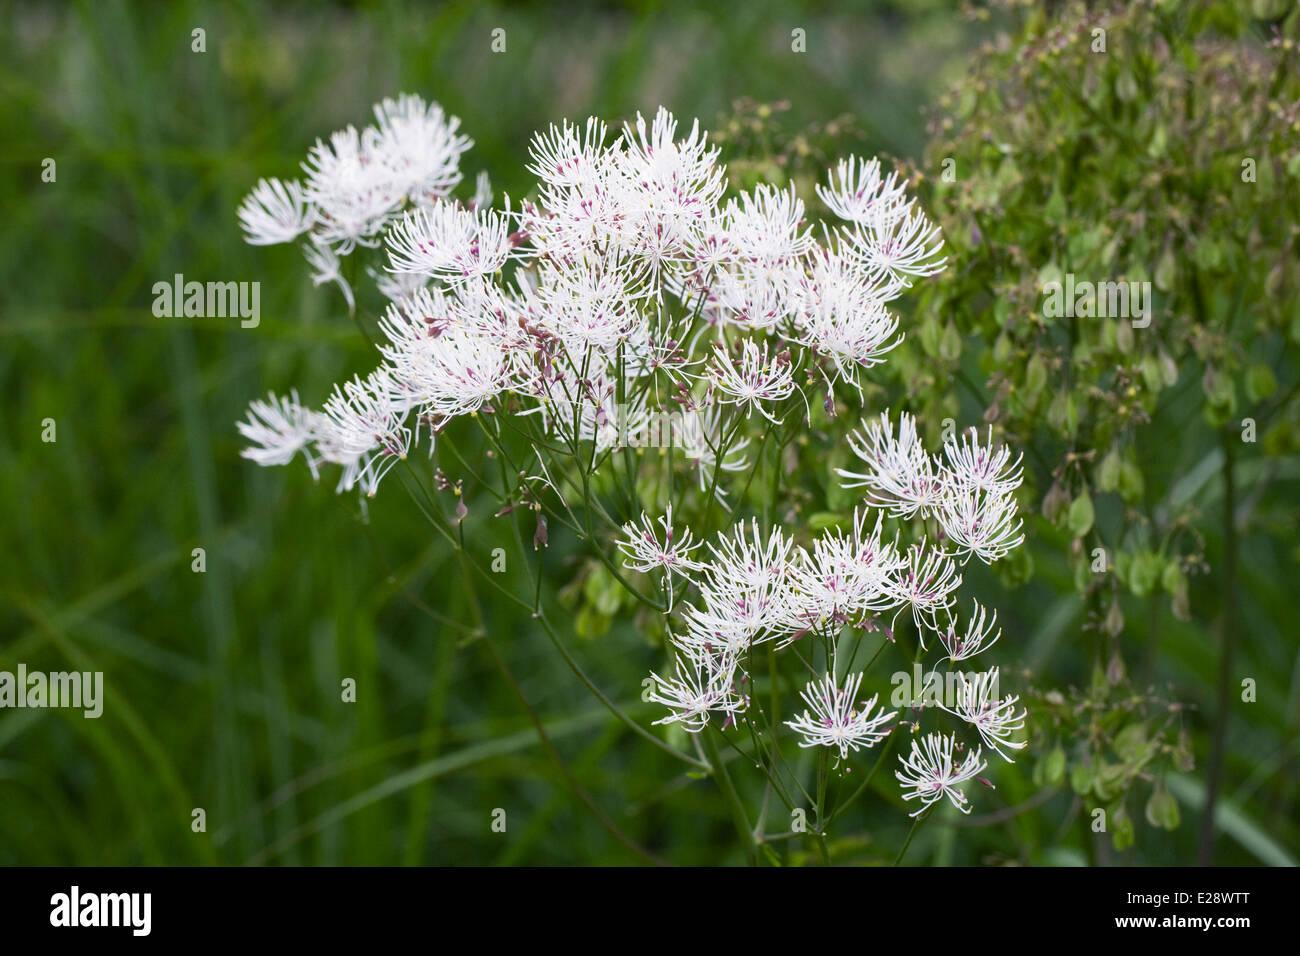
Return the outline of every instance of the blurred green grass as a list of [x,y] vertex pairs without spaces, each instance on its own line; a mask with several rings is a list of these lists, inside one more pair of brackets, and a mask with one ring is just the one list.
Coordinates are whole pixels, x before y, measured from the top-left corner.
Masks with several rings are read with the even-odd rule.
[[[716,13],[662,3],[578,5],[560,14],[540,4],[7,4],[0,7],[0,187],[7,222],[0,241],[0,374],[6,406],[0,438],[0,490],[4,498],[0,668],[104,670],[109,697],[99,721],[61,710],[0,711],[0,864],[630,863],[639,861],[587,812],[538,743],[527,713],[469,623],[474,617],[454,559],[413,515],[405,494],[380,495],[362,509],[301,469],[261,470],[240,458],[235,423],[250,398],[294,383],[311,402],[370,360],[332,289],[313,290],[296,249],[245,247],[234,216],[238,201],[261,175],[292,175],[311,141],[349,123],[365,123],[372,102],[404,90],[443,102],[476,141],[465,170],[488,169],[498,193],[524,194],[526,145],[534,128],[595,112],[612,122],[663,104],[708,126],[736,97],[789,101],[791,125],[855,114],[867,151],[919,158],[924,141],[920,107],[950,80],[976,36],[946,3],[781,4],[764,0]],[[629,837],[676,864],[735,862],[729,823],[708,782],[684,778],[680,765],[633,737],[589,697],[532,622],[500,604],[485,609],[507,665],[573,774]],[[1080,862],[1088,857],[1077,836],[1059,837],[1069,798],[1061,797],[985,831],[938,825],[918,839],[911,862]],[[1270,690],[1257,752],[1237,756],[1230,780],[1251,782],[1261,766],[1290,774],[1297,715],[1294,645],[1282,639],[1252,659]],[[237,320],[155,319],[150,286],[178,272],[190,279],[261,282],[261,326],[242,330]],[[631,714],[650,716],[636,696],[656,653],[628,625],[576,648],[586,671]],[[1010,615],[1026,644],[1049,658],[1067,638],[1032,637],[1049,620],[1066,636],[1079,624],[1063,569],[1045,568],[1045,581],[1017,595]],[[1213,657],[1202,627],[1167,626],[1160,641],[1191,687],[1212,686]],[[485,505],[471,512],[466,534],[478,554],[514,541]],[[1246,584],[1274,630],[1288,583],[1261,571]],[[1186,860],[1191,826],[1173,841],[1140,848],[1147,863]],[[551,585],[566,581],[573,547],[558,536],[544,562]],[[1027,769],[999,780],[998,807],[1032,798]],[[901,814],[865,837],[865,846],[897,846],[908,822]],[[1260,856],[1225,841],[1224,861],[1257,862]],[[792,28],[806,28],[810,54],[790,53]],[[507,53],[489,52],[491,30],[507,30]],[[357,680],[357,703],[340,702],[342,678]],[[496,807],[508,810],[507,836],[489,828]],[[57,444],[39,441],[43,419],[57,420]],[[40,182],[43,158],[57,160],[57,182]],[[190,52],[191,30],[205,29],[207,53]],[[206,810],[207,833],[190,832],[194,807]],[[206,549],[206,574],[190,571],[194,547]],[[1265,569],[1272,555],[1248,554],[1246,566]],[[1280,810],[1295,805],[1293,776]]]

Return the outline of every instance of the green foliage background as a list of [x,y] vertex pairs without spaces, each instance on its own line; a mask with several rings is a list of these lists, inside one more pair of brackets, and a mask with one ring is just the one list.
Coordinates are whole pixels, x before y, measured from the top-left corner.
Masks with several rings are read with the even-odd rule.
[[[259,175],[292,175],[310,142],[345,124],[366,122],[371,102],[403,90],[441,101],[476,141],[464,168],[489,170],[498,193],[524,194],[526,145],[534,128],[595,112],[614,122],[663,104],[710,127],[739,98],[787,103],[782,126],[790,134],[848,113],[839,146],[925,162],[924,107],[967,70],[969,53],[996,25],[965,20],[946,3],[744,3],[713,12],[668,4],[481,4],[57,3],[0,5],[0,194],[6,219],[0,241],[0,375],[5,403],[0,432],[0,669],[103,670],[109,698],[99,721],[61,710],[0,710],[0,864],[642,863],[588,810],[588,799],[650,854],[682,865],[743,859],[712,782],[683,776],[680,765],[626,731],[580,685],[533,622],[497,601],[482,609],[500,659],[480,636],[460,568],[398,493],[376,496],[366,511],[299,469],[262,470],[241,459],[234,425],[250,398],[294,382],[307,400],[371,361],[333,290],[313,290],[296,248],[244,246],[234,208]],[[1186,703],[1198,769],[1177,777],[1185,824],[1173,833],[1140,825],[1135,846],[1118,854],[1094,835],[1068,786],[1045,785],[1033,758],[1000,770],[997,792],[981,791],[972,820],[939,817],[915,838],[909,863],[1189,863],[1216,674],[1212,609],[1194,605],[1191,620],[1161,631],[1158,674]],[[1243,633],[1237,669],[1259,681],[1259,700],[1230,724],[1217,862],[1289,863],[1298,846],[1294,741],[1300,721],[1300,659],[1289,601],[1295,570],[1294,531],[1284,545],[1248,544],[1241,562]],[[1000,651],[1049,687],[1088,682],[1084,609],[1056,540],[1035,544],[1036,576],[1020,588],[990,580],[1006,631]],[[632,715],[653,719],[638,693],[657,652],[628,620],[604,634],[570,641],[588,674]],[[261,326],[242,330],[235,319],[155,319],[150,288],[178,272],[188,279],[261,282]],[[909,823],[871,794],[845,827],[835,859],[888,863]],[[471,500],[465,536],[476,556],[507,547],[512,587],[528,578],[511,532]],[[542,559],[551,591],[571,581],[579,554],[556,534]],[[806,29],[809,54],[790,53],[790,30]],[[357,680],[357,703],[340,702],[341,678]],[[489,52],[493,28],[506,28],[507,53]],[[1282,494],[1295,492],[1295,460],[1285,460]],[[40,442],[43,419],[57,420],[57,444]],[[507,833],[490,831],[493,808],[508,811]],[[41,183],[43,158],[57,160],[57,182]],[[190,831],[194,807],[207,811],[207,833]],[[207,53],[190,52],[194,28],[206,29]],[[206,574],[189,569],[194,547],[206,549]],[[962,425],[983,412],[968,395]]]

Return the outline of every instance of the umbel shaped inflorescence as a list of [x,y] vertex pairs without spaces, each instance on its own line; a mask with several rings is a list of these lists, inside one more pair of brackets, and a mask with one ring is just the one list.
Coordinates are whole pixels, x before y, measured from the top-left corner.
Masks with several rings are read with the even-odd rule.
[[[513,425],[529,431],[541,481],[565,506],[564,493],[590,494],[587,477],[632,435],[645,435],[667,416],[702,501],[727,505],[726,474],[744,471],[789,416],[810,422],[815,402],[832,412],[837,387],[862,392],[862,373],[882,361],[903,337],[889,305],[916,279],[942,270],[941,239],[897,176],[873,159],[840,161],[816,193],[838,221],[811,225],[795,189],[763,184],[731,196],[718,155],[696,123],[683,135],[667,110],[611,133],[598,119],[551,128],[533,138],[528,169],[538,180],[528,200],[495,208],[485,175],[469,201],[451,197],[469,141],[439,106],[407,95],[376,106],[374,126],[339,132],[310,150],[301,181],[262,180],[238,213],[249,243],[267,244],[300,240],[318,283],[335,282],[354,309],[347,258],[369,248],[384,260],[369,273],[386,302],[376,370],[338,385],[319,410],[301,405],[296,393],[253,402],[239,429],[250,443],[242,454],[264,466],[304,457],[314,477],[324,464],[340,466],[338,490],[370,494],[423,436],[431,449],[450,421],[466,414],[510,412]],[[914,420],[903,414],[896,434],[886,414],[849,438],[862,466],[839,472],[846,486],[867,489],[848,529],[829,531],[804,548],[789,531],[749,521],[707,542],[675,524],[671,502],[623,527],[617,543],[629,571],[662,575],[676,658],[671,677],[653,676],[670,721],[697,733],[717,714],[728,727],[748,719],[747,670],[756,649],[769,644],[810,664],[804,713],[786,723],[804,747],[830,747],[840,760],[887,737],[904,720],[861,693],[862,673],[838,673],[845,634],[889,634],[904,610],[922,639],[935,634],[952,662],[970,659],[996,641],[995,618],[979,607],[962,627],[953,612],[963,562],[999,560],[1023,540],[1012,494],[1020,481],[1019,462],[972,431],[932,457],[921,447]],[[932,733],[906,756],[898,778],[923,807],[945,796],[966,810],[960,784],[984,768],[980,750]],[[1023,723],[1012,699],[996,698],[996,670],[953,700],[951,710],[986,745],[1006,755]],[[927,528],[927,538],[908,546],[884,531],[885,521]],[[820,641],[822,669],[799,651]],[[674,580],[695,597],[675,605]]]

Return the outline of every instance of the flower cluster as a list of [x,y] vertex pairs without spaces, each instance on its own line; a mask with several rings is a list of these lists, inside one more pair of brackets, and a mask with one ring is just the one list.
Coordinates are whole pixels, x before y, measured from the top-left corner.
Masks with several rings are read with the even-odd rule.
[[[779,526],[764,535],[756,522],[737,524],[728,535],[707,544],[709,559],[703,561],[690,529],[674,529],[669,514],[661,542],[644,516],[641,525],[627,524],[619,544],[633,570],[662,572],[667,590],[674,575],[684,578],[697,590],[698,600],[678,608],[680,626],[672,640],[677,659],[675,677],[666,680],[654,673],[655,699],[670,709],[657,723],[680,723],[687,731],[700,732],[717,713],[728,727],[749,711],[750,662],[756,649],[771,642],[777,650],[802,644],[815,647],[800,659],[814,672],[802,694],[807,710],[786,724],[800,737],[800,747],[831,747],[842,758],[862,747],[870,748],[889,734],[899,713],[878,706],[878,695],[861,699],[862,671],[836,677],[843,644],[862,632],[881,631],[890,640],[899,615],[908,611],[924,650],[927,635],[937,635],[950,661],[968,660],[997,643],[996,617],[976,602],[964,625],[959,628],[956,593],[962,582],[959,563],[973,556],[992,563],[1020,543],[999,523],[992,543],[979,521],[975,534],[950,535],[953,550],[922,540],[907,547],[883,533],[885,513],[933,517],[946,531],[955,502],[976,492],[997,503],[980,521],[1002,521],[1004,510],[1016,510],[1009,493],[1020,483],[1020,472],[1005,448],[981,443],[975,431],[946,443],[943,457],[930,458],[920,446],[912,420],[904,414],[896,440],[886,413],[854,448],[873,468],[866,478],[842,471],[847,487],[866,483],[877,509],[875,524],[868,524],[869,508],[856,509],[849,527],[825,531],[805,549]],[[969,809],[958,786],[984,769],[980,747],[966,751],[955,736],[932,733],[914,743],[897,776],[924,808],[945,794],[963,812]],[[1004,757],[1026,745],[1013,737],[1024,728],[1025,711],[1016,712],[1017,697],[998,698],[998,667],[969,677],[961,673],[956,700],[940,708],[964,721],[985,745]],[[819,674],[812,664],[817,644],[825,649],[826,671]]]
[[[695,123],[684,134],[666,109],[612,134],[601,120],[555,126],[533,138],[528,169],[538,180],[525,201],[494,208],[484,176],[472,201],[454,199],[460,156],[471,144],[439,107],[406,95],[376,107],[377,124],[360,133],[350,128],[311,149],[302,182],[261,181],[239,213],[250,243],[288,242],[305,234],[317,282],[339,282],[351,308],[355,297],[340,268],[340,258],[368,248],[385,259],[371,274],[387,303],[377,324],[379,367],[337,386],[319,411],[300,405],[297,394],[253,402],[239,429],[249,443],[243,454],[261,465],[283,465],[302,454],[315,477],[324,463],[341,467],[338,489],[373,494],[388,471],[425,435],[431,449],[451,420],[468,415],[505,419],[527,436],[545,484],[568,510],[562,486],[589,497],[591,475],[632,435],[644,435],[671,408],[674,443],[694,465],[703,511],[727,498],[720,476],[752,469],[748,457],[793,415],[808,424],[817,404],[833,415],[837,387],[863,393],[862,373],[880,362],[903,338],[889,306],[916,279],[942,270],[941,240],[900,179],[875,160],[842,160],[816,192],[835,220],[812,225],[796,191],[764,184],[731,195],[718,152]],[[809,667],[803,713],[784,723],[804,747],[829,747],[840,760],[889,736],[904,720],[861,691],[865,676],[842,644],[874,631],[891,640],[900,614],[941,643],[951,662],[969,659],[997,642],[996,618],[979,606],[960,628],[955,611],[962,564],[1000,559],[1023,541],[1013,493],[1020,482],[1019,460],[974,431],[947,442],[939,457],[924,452],[912,417],[902,414],[896,435],[887,413],[848,438],[864,468],[839,471],[847,487],[864,487],[867,496],[850,521],[804,545],[788,530],[740,520],[725,534],[700,539],[668,508],[623,525],[617,544],[628,571],[662,575],[675,659],[669,676],[654,675],[653,699],[670,708],[663,720],[699,733],[716,714],[725,728],[750,719],[751,657],[764,644]],[[966,810],[958,785],[983,769],[983,759],[951,736],[929,735],[904,759],[899,778],[925,806],[945,795]],[[1019,748],[1016,699],[998,700],[993,680],[973,679],[949,710],[1000,755]],[[925,537],[908,545],[889,527],[925,524]]]
[[847,487],[867,487],[869,502],[897,517],[933,517],[964,560],[974,555],[987,562],[998,560],[1024,542],[1013,492],[1021,484],[1020,457],[1012,462],[1009,448],[990,444],[981,446],[976,429],[945,445],[943,456],[928,456],[918,437],[915,420],[905,412],[901,414],[897,438],[886,412],[877,421],[850,436],[851,450],[867,465],[864,473],[837,468]]
[[262,179],[240,206],[239,218],[249,244],[264,245],[291,242],[306,233],[310,243],[303,249],[319,284],[333,280],[341,286],[351,305],[353,292],[341,273],[341,258],[351,253],[357,245],[374,246],[403,208],[429,209],[449,194],[460,183],[459,156],[472,146],[471,139],[458,133],[459,119],[446,116],[439,104],[426,104],[417,96],[403,95],[396,100],[386,99],[374,107],[376,123],[359,132],[352,126],[334,133],[327,144],[318,140],[303,164],[305,180]]
[[[878,160],[842,162],[818,194],[845,222],[813,231],[795,191],[761,185],[724,202],[725,170],[696,123],[680,138],[676,119],[662,108],[650,123],[640,116],[614,138],[600,121],[554,127],[534,138],[529,169],[538,178],[534,198],[518,208],[489,209],[484,191],[466,204],[448,196],[460,177],[458,157],[471,144],[439,107],[405,96],[376,106],[377,125],[359,133],[350,127],[311,149],[304,182],[261,181],[239,212],[250,243],[287,242],[305,233],[318,281],[338,281],[353,302],[338,261],[359,246],[383,245],[388,262],[375,278],[389,303],[381,328],[383,362],[373,374],[339,386],[322,412],[308,411],[291,397],[255,403],[241,429],[251,443],[245,454],[262,464],[281,464],[302,452],[314,474],[325,461],[342,466],[341,488],[373,493],[387,470],[424,431],[434,436],[449,420],[507,397],[540,414],[550,436],[571,445],[592,439],[600,452],[618,441],[617,418],[643,424],[662,395],[706,423],[693,435],[702,473],[719,464],[707,419],[727,406],[776,422],[779,406],[814,382],[858,384],[858,372],[873,365],[900,340],[888,305],[912,280],[942,268],[938,236],[893,173],[884,177]],[[744,468],[739,446],[723,457],[723,468]]]

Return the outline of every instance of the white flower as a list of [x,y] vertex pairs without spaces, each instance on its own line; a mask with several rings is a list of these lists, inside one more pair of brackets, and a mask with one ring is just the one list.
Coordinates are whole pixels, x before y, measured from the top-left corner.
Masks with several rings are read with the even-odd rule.
[[937,456],[932,460],[920,443],[914,418],[905,412],[900,415],[898,437],[894,436],[888,413],[883,413],[877,421],[849,435],[850,447],[867,466],[864,472],[836,469],[846,488],[866,486],[870,502],[902,518],[934,516],[964,561],[974,554],[987,563],[998,560],[1024,542],[1016,503],[1011,492],[1022,481],[1018,460],[1012,463],[1006,447],[980,446],[977,435],[945,444],[946,463]]
[[848,258],[835,253],[815,258],[811,274],[797,287],[798,309],[793,319],[800,341],[830,359],[841,377],[857,389],[859,371],[883,362],[885,355],[903,340],[897,333],[898,321],[885,304],[897,294],[898,284],[864,271]]
[[766,266],[743,263],[735,267],[719,271],[712,283],[707,311],[710,316],[728,324],[756,331],[769,331],[785,323],[794,311],[794,297],[790,294],[801,274],[792,262]]
[[781,423],[764,407],[765,403],[775,404],[789,396],[795,389],[789,358],[780,355],[769,357],[767,341],[760,348],[751,339],[744,339],[739,359],[732,359],[720,343],[714,343],[714,357],[709,369],[709,377],[720,393],[720,401],[745,407],[751,412],[756,409],[766,418],[776,424]]
[[780,527],[774,527],[765,538],[759,530],[758,522],[755,518],[747,525],[743,521],[735,525],[730,535],[721,536],[717,545],[710,543],[708,547],[714,558],[705,566],[705,583],[713,593],[743,593],[749,591],[769,592],[782,584],[788,571],[793,544]]
[[838,161],[836,169],[828,174],[829,187],[816,186],[817,195],[839,218],[856,223],[888,222],[897,218],[899,210],[907,207],[906,184],[900,181],[896,172],[891,172],[886,180],[881,178],[881,165],[878,159],[862,160],[858,156]]
[[722,213],[736,262],[751,264],[759,268],[779,271],[805,256],[816,246],[809,229],[805,225],[805,210],[792,185],[783,190],[767,184],[759,184],[751,191],[729,201]]
[[365,379],[355,378],[341,387],[337,386],[324,407],[324,413],[316,434],[318,451],[322,460],[343,465],[343,472],[337,489],[343,492],[357,486],[366,496],[373,496],[381,479],[392,465],[406,457],[412,440],[412,430],[404,424],[407,406],[394,400],[393,394],[398,388],[386,370],[379,368]]
[[349,283],[342,275],[341,261],[336,251],[327,245],[313,241],[303,245],[304,256],[313,270],[312,279],[314,285],[318,286],[328,283],[336,283],[343,293],[350,311],[355,307],[354,293]]
[[703,564],[697,583],[703,608],[688,606],[685,613],[686,633],[678,638],[680,645],[698,650],[725,646],[738,656],[748,650],[753,642],[771,639],[781,632],[780,622],[783,616],[785,579],[792,561],[793,545],[778,526],[764,539],[755,520],[748,525],[742,522],[736,525],[730,535],[721,536],[717,545],[707,544],[714,559]]
[[841,162],[830,176],[828,188],[817,186],[817,193],[834,213],[853,224],[851,228],[838,230],[841,247],[868,269],[906,281],[905,277],[933,275],[943,269],[947,259],[937,258],[942,248],[939,231],[916,206],[915,200],[906,198],[906,185],[895,172],[882,180],[879,160],[849,159]]
[[903,215],[884,216],[838,231],[841,249],[859,260],[865,267],[905,281],[905,277],[934,275],[946,266],[946,258],[938,258],[943,246],[939,228],[931,223],[922,211],[916,210]]
[[250,403],[247,422],[237,422],[238,431],[252,444],[241,451],[241,455],[263,466],[288,464],[300,451],[304,453],[314,475],[316,471],[314,459],[306,451],[307,446],[313,439],[320,418],[319,414],[301,406],[296,391],[291,391],[289,397],[283,398],[270,394],[267,401],[256,400]]
[[952,605],[954,592],[960,587],[962,579],[952,559],[940,549],[927,548],[925,539],[908,549],[905,566],[899,571],[893,582],[893,591],[898,600],[911,608],[923,649],[926,630],[939,631],[938,615]]
[[489,275],[503,268],[511,253],[510,230],[504,216],[491,210],[471,211],[448,201],[437,201],[433,205],[407,213],[386,233],[392,272],[416,274],[454,282],[466,277]]
[[[525,305],[541,328],[563,341],[575,373],[592,372],[591,361],[610,365],[621,343],[643,336],[648,324],[640,304],[644,296],[643,277],[635,261],[612,253],[598,258],[590,255],[582,265],[569,264],[562,267],[549,262],[538,266],[538,288],[523,290]],[[596,350],[599,354],[589,356],[589,350]]]
[[428,277],[414,273],[391,273],[367,267],[367,274],[374,282],[378,291],[392,303],[402,304],[408,301],[420,291],[426,289],[429,281]]
[[[338,489],[370,494],[427,430],[429,453],[454,418],[477,414],[508,484],[537,482],[545,500],[601,511],[600,502],[664,494],[712,521],[714,504],[729,512],[728,487],[742,492],[733,507],[782,516],[762,526],[749,517],[707,542],[697,541],[671,505],[623,524],[615,541],[625,569],[663,575],[676,662],[670,680],[655,675],[654,699],[670,709],[660,720],[698,733],[716,713],[729,724],[748,707],[746,666],[755,649],[831,666],[803,689],[804,713],[785,722],[804,747],[830,746],[840,758],[880,741],[895,713],[880,714],[877,695],[860,702],[861,672],[835,681],[837,646],[846,628],[889,631],[881,617],[909,610],[923,640],[935,630],[950,661],[966,660],[999,640],[995,618],[978,605],[960,631],[955,613],[960,561],[999,559],[1025,539],[1013,495],[1021,482],[1021,459],[973,428],[928,454],[911,415],[868,417],[848,441],[862,465],[836,471],[845,487],[866,489],[849,527],[827,530],[801,547],[788,527],[816,503],[780,474],[796,466],[787,449],[766,446],[778,431],[752,421],[754,411],[778,425],[788,407],[808,409],[813,387],[829,411],[843,385],[865,394],[864,371],[884,361],[903,336],[889,305],[917,279],[943,267],[942,241],[897,174],[855,157],[839,163],[816,192],[840,223],[810,223],[793,183],[782,188],[762,183],[725,201],[726,171],[698,123],[680,124],[665,108],[633,120],[613,138],[600,119],[551,127],[533,138],[527,167],[538,181],[519,208],[494,211],[487,174],[454,199],[469,139],[438,104],[403,95],[376,105],[373,125],[339,131],[311,147],[301,181],[260,180],[239,207],[239,222],[250,244],[301,241],[315,284],[337,283],[353,312],[356,301],[342,261],[360,250],[356,274],[367,275],[389,303],[378,324],[380,363],[369,376],[337,384],[321,412],[303,408],[296,394],[253,402],[239,427],[246,457],[262,465],[284,465],[302,453],[314,476],[323,462],[340,466]],[[960,786],[985,764],[934,733],[913,747],[898,777],[926,807],[943,797],[966,810]],[[1025,719],[1014,698],[997,699],[995,670],[963,686],[950,712],[976,726],[985,745],[1006,756]],[[937,546],[881,539],[885,516],[928,526]],[[620,448],[660,446],[654,462]],[[685,581],[694,599],[677,607],[673,594]],[[438,465],[473,470],[473,463],[442,457]],[[679,485],[694,470],[701,495]],[[457,483],[439,470],[439,488]],[[498,444],[496,429],[515,432]]]
[[997,642],[1001,635],[1000,628],[995,635],[993,631],[996,624],[996,610],[990,618],[986,614],[986,610],[976,600],[972,615],[969,619],[963,636],[959,637],[955,621],[950,622],[948,629],[940,632],[941,643],[948,654],[948,660],[955,662],[971,658],[992,646]]
[[883,412],[877,421],[849,435],[848,442],[855,455],[867,465],[867,471],[859,473],[837,468],[837,474],[848,481],[841,483],[844,488],[867,487],[871,503],[884,508],[892,515],[909,518],[919,514],[923,518],[944,499],[945,487],[934,474],[931,458],[920,442],[914,418],[905,412],[900,415],[898,437],[894,436],[888,412]]
[[312,227],[315,219],[315,211],[306,200],[301,183],[295,181],[283,182],[277,179],[262,179],[241,204],[238,215],[248,243],[254,245],[266,245],[290,242]]
[[683,615],[687,630],[674,638],[678,646],[699,651],[713,651],[722,647],[737,657],[745,655],[754,644],[773,639],[780,631],[778,623],[782,605],[782,595],[778,587],[746,586],[718,590],[705,583],[700,585],[702,608],[688,604]]
[[475,411],[513,384],[513,375],[509,360],[498,338],[467,329],[454,328],[437,335],[430,334],[407,342],[397,349],[382,348],[391,365],[393,377],[397,385],[393,398],[412,406],[419,405],[425,414],[438,418],[450,418]]
[[[793,314],[796,304],[792,291],[805,270],[804,258],[815,246],[810,229],[804,226],[804,207],[792,188],[781,190],[761,183],[754,190],[728,202],[720,214],[726,260],[713,278],[713,310],[722,320],[752,329],[769,330],[778,326]],[[705,227],[706,234],[716,227]]]
[[692,367],[702,363],[704,359],[691,357],[680,337],[688,328],[689,322],[674,321],[670,318],[666,321],[661,321],[652,327],[648,322],[635,328],[629,338],[623,345],[623,358],[626,374],[631,377],[638,378],[662,372],[672,385],[687,386],[696,376]]
[[910,754],[906,758],[899,756],[903,769],[894,773],[904,788],[903,800],[920,799],[922,806],[909,816],[917,817],[933,803],[946,796],[955,807],[965,813],[970,812],[967,796],[957,787],[978,775],[986,766],[978,749],[961,757],[955,737],[932,733],[925,736],[920,742],[913,740]]
[[405,196],[404,185],[395,178],[388,166],[375,155],[370,145],[373,136],[364,137],[354,127],[350,126],[331,135],[329,143],[319,140],[309,153],[303,168],[307,175],[305,195],[319,210],[319,219],[315,233],[322,243],[337,247],[338,255],[348,255],[357,244],[374,245],[376,237],[386,225]]
[[1027,713],[1023,708],[1019,714],[1014,711],[1019,696],[1010,696],[1004,699],[998,697],[999,669],[995,667],[989,671],[971,676],[962,674],[953,708],[940,705],[944,709],[970,723],[976,728],[985,744],[1009,762],[1014,762],[1002,749],[1018,750],[1027,746],[1025,741],[1013,742],[1008,738],[1015,732],[1023,729]]
[[553,125],[544,133],[540,132],[534,135],[528,150],[533,162],[526,168],[539,178],[544,207],[553,209],[565,205],[568,191],[600,183],[608,166],[609,149],[604,142],[607,132],[607,126],[596,117],[590,117],[581,133],[576,125],[566,122],[558,127]]
[[461,120],[446,115],[440,104],[424,102],[419,96],[404,94],[396,100],[386,98],[374,107],[376,126],[370,152],[385,169],[397,187],[413,202],[426,203],[447,195],[463,179],[458,165],[460,156],[474,144],[472,140],[457,132]]
[[644,410],[637,406],[624,410],[626,418],[620,419],[616,384],[606,368],[600,365],[585,378],[566,362],[557,367],[551,376],[537,375],[528,382],[527,389],[541,399],[541,405],[533,411],[541,414],[548,430],[570,447],[591,440],[596,455],[617,445],[620,439],[620,423],[624,421],[640,421]]
[[782,615],[784,625],[792,631],[792,638],[825,622],[833,622],[835,630],[847,623],[860,623],[858,619],[870,612],[896,607],[900,600],[895,593],[893,579],[907,564],[892,542],[882,542],[880,517],[870,535],[865,530],[866,511],[854,510],[851,534],[830,530],[815,541],[811,552],[799,551],[799,561],[792,562]]
[[974,554],[987,564],[999,560],[1024,542],[1016,499],[1010,494],[989,493],[978,490],[950,489],[934,513],[945,533],[957,549],[958,554],[964,554],[967,560]]
[[480,171],[476,177],[474,194],[469,204],[471,209],[477,210],[491,208],[494,196],[488,171]]
[[648,516],[643,511],[640,528],[630,522],[623,525],[623,536],[616,543],[625,556],[624,566],[630,569],[645,572],[660,570],[664,572],[669,604],[672,605],[672,575],[676,574],[689,579],[689,572],[701,570],[703,565],[690,557],[690,553],[701,546],[702,542],[692,543],[692,532],[688,527],[678,536],[673,526],[671,501],[663,517],[658,519],[665,540],[661,543]]
[[872,715],[878,699],[876,694],[860,706],[856,701],[863,675],[859,673],[847,678],[843,688],[837,687],[833,674],[828,673],[822,681],[810,682],[801,694],[809,709],[800,716],[785,723],[803,737],[799,747],[825,746],[839,749],[841,759],[847,757],[848,751],[872,746],[889,735],[888,722],[896,716],[896,712]]
[[529,149],[533,162],[528,168],[538,177],[539,207],[524,206],[521,229],[528,234],[537,253],[558,261],[580,262],[588,254],[602,255],[611,249],[632,248],[635,238],[627,206],[627,185],[617,168],[617,149],[606,144],[606,124],[592,116],[581,131],[570,122],[535,136]]
[[994,446],[991,439],[992,430],[990,425],[987,444],[981,446],[977,429],[971,428],[958,439],[945,442],[944,451],[948,463],[939,465],[945,481],[957,487],[976,490],[996,495],[1010,495],[1022,482],[1021,455],[1011,462],[1011,451],[1004,445]]
[[717,165],[718,149],[709,148],[696,120],[685,140],[675,140],[677,120],[661,106],[649,128],[639,112],[634,127],[626,126],[622,138],[624,149],[619,155],[619,170],[627,183],[636,185],[625,192],[638,250],[649,261],[653,273],[681,258],[689,241],[714,209],[726,186],[723,170]]
[[732,716],[745,710],[748,704],[747,699],[735,693],[734,677],[737,666],[736,660],[728,655],[695,654],[683,651],[677,655],[674,678],[666,679],[652,672],[655,689],[649,696],[649,700],[668,706],[672,712],[667,716],[652,722],[656,724],[681,723],[686,732],[697,733],[706,726],[712,712],[723,713]]
[[376,124],[359,131],[352,125],[331,135],[328,142],[318,139],[303,165],[306,181],[261,180],[240,206],[239,217],[249,243],[259,245],[290,241],[307,231],[313,244],[305,249],[317,273],[316,282],[338,281],[351,296],[345,283],[328,269],[323,246],[336,258],[350,254],[356,245],[372,246],[404,204],[427,205],[448,194],[461,179],[459,157],[473,142],[456,132],[460,120],[446,116],[440,106],[406,94],[396,100],[386,99],[374,107]]
[[[716,471],[733,472],[745,471],[749,466],[744,450],[751,443],[748,438],[733,441],[718,460],[720,445],[723,439],[720,420],[721,414],[718,405],[706,409],[682,415],[680,421],[679,443],[685,457],[696,460],[700,491],[707,490]],[[716,490],[719,497],[725,496],[725,492],[719,480]]]

